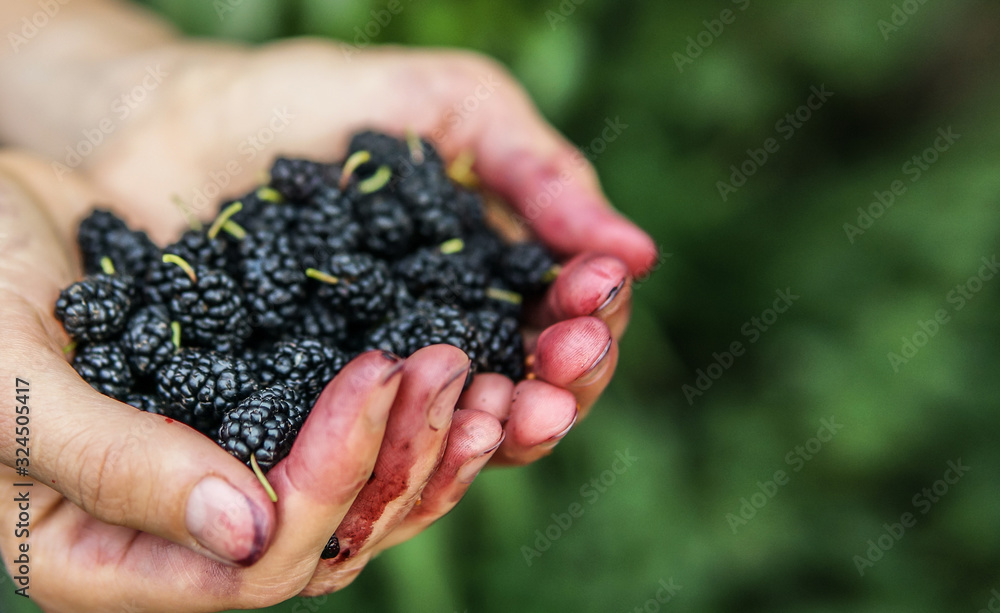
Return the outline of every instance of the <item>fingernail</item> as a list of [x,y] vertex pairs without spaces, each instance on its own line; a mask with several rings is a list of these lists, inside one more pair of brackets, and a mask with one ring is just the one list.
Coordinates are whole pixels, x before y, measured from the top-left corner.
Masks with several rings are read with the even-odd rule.
[[[394,377],[400,373],[405,366],[405,362],[400,357],[400,361],[386,371],[383,376],[382,381],[382,385],[388,384]],[[393,355],[392,353],[387,355]],[[386,355],[385,353],[382,355]]]
[[573,382],[572,387],[578,387],[585,386],[593,383],[603,375],[604,371],[603,367],[606,363],[606,359],[610,352],[612,345],[612,340],[610,338],[599,356],[594,361],[584,374],[580,376],[577,380]]
[[250,566],[263,555],[268,533],[264,511],[243,494],[224,480],[217,477],[206,477],[195,486],[189,497],[186,509],[186,528],[199,544],[225,563],[242,566]]
[[[442,386],[430,405],[428,412],[428,423],[432,430],[439,430],[446,426],[451,420],[460,391],[471,366],[471,361],[468,361],[463,367],[454,371]],[[456,394],[449,394],[453,390]]]
[[493,445],[468,461],[459,468],[456,477],[459,482],[465,484],[472,483],[491,458],[493,453],[497,450],[504,440],[507,432],[502,432],[499,440]]
[[609,291],[605,300],[592,314],[596,315],[609,307],[621,293],[627,282],[627,277],[624,277],[616,286]]
[[548,439],[537,446],[540,449],[546,450],[554,448],[572,429],[578,419],[579,413],[579,405],[570,423],[564,430]]
[[388,361],[393,363],[402,361],[403,358],[392,352],[383,350],[381,353],[382,357]]

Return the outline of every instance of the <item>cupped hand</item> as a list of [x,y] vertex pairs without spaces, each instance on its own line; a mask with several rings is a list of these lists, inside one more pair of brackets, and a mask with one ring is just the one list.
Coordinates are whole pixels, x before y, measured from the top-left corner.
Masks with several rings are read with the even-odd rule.
[[[105,108],[137,82],[156,85],[75,171],[90,174],[131,223],[146,230],[162,244],[176,236],[186,221],[170,200],[177,195],[207,218],[221,196],[237,196],[258,183],[276,154],[331,160],[343,155],[350,134],[367,126],[399,134],[409,129],[430,137],[448,160],[467,152],[474,156],[475,171],[487,187],[503,196],[512,207],[514,221],[526,227],[569,261],[543,301],[532,313],[525,339],[534,359],[532,380],[516,383],[496,375],[480,375],[460,400],[459,407],[481,409],[504,421],[507,435],[496,462],[522,465],[545,455],[592,406],[614,375],[620,338],[630,317],[632,277],[650,271],[658,254],[649,236],[614,211],[602,193],[594,171],[583,156],[542,119],[522,89],[499,63],[467,52],[377,48],[362,50],[327,41],[301,39],[252,48],[177,41],[157,30],[141,48],[99,67],[104,77],[93,108]],[[50,148],[65,155],[63,145]]]
[[[353,360],[324,391],[299,434],[290,454],[267,474],[278,498],[274,504],[252,472],[203,435],[166,417],[142,412],[97,393],[73,371],[62,352],[69,340],[51,312],[58,290],[79,277],[72,234],[77,212],[101,195],[76,177],[53,183],[47,165],[20,155],[0,152],[0,220],[5,231],[0,238],[0,339],[0,381],[6,382],[5,393],[15,396],[15,381],[28,381],[28,430],[17,433],[15,409],[0,411],[0,489],[25,493],[30,500],[27,510],[11,495],[0,500],[0,525],[14,527],[27,514],[31,539],[16,537],[12,527],[0,533],[4,562],[11,563],[23,542],[29,544],[29,595],[47,611],[82,613],[114,610],[207,611],[268,606],[296,595],[326,594],[348,584],[376,552],[410,537],[451,509],[504,437],[498,419],[475,409],[452,414],[470,364],[464,353],[448,345],[425,348],[407,359],[372,351]],[[329,560],[320,558],[333,532],[339,534],[340,552]],[[28,476],[16,474],[13,466],[26,467]]]

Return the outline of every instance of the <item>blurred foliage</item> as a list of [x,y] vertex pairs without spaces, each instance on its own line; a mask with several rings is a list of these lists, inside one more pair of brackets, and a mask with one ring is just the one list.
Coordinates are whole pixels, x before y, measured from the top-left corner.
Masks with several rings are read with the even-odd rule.
[[[655,236],[665,255],[656,273],[636,286],[633,324],[622,346],[619,375],[599,405],[550,458],[526,469],[486,472],[455,512],[420,537],[378,558],[349,589],[318,601],[292,601],[272,611],[629,611],[638,608],[699,612],[726,611],[975,611],[985,608],[1000,582],[1000,538],[994,525],[1000,505],[998,382],[998,279],[985,281],[961,309],[947,298],[996,254],[1000,211],[1000,48],[1000,9],[992,2],[845,1],[833,3],[675,0],[667,2],[449,0],[433,3],[402,1],[404,10],[371,38],[378,44],[451,45],[479,50],[502,60],[523,81],[547,117],[581,147],[598,137],[606,119],[620,118],[629,127],[594,160],[611,200]],[[387,2],[220,0],[234,7],[220,18],[212,1],[147,0],[189,33],[258,41],[306,33],[353,41]],[[907,190],[852,243],[843,228],[897,179]],[[917,522],[860,577],[854,556],[861,555],[908,511]],[[529,567],[522,552],[574,502],[586,509]],[[780,148],[724,201],[717,186],[772,137]],[[746,350],[690,405],[682,392],[737,340]],[[790,478],[734,535],[729,518],[780,470]],[[915,180],[904,164],[933,145],[939,129],[950,127],[961,137]],[[834,93],[786,140],[777,122],[808,102],[813,85]],[[927,509],[921,491],[944,477],[948,460],[959,460],[972,469]],[[753,342],[749,330],[784,288],[801,297]],[[607,475],[619,450],[640,458],[595,500],[586,484]],[[813,439],[825,417],[844,427],[817,451]],[[896,369],[888,358],[916,334],[920,349]],[[919,332],[940,308],[950,317],[925,344]],[[670,577],[681,588],[668,604],[647,603]],[[679,70],[675,57],[700,38],[711,43]],[[733,11],[732,24],[713,24],[725,8]],[[816,451],[798,464],[796,446]],[[897,9],[898,30],[884,30]]]

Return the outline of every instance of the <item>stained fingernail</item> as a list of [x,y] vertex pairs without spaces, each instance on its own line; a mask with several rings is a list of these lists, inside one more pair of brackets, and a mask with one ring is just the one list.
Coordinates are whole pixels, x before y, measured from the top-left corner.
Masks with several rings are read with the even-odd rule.
[[493,454],[499,447],[505,439],[506,433],[502,432],[499,440],[493,445],[487,449],[481,452],[461,466],[457,473],[456,477],[459,482],[465,484],[472,483],[491,458]]
[[627,282],[627,277],[623,277],[619,283],[609,291],[603,303],[595,309],[593,314],[595,315],[601,312],[610,306],[620,294],[624,288]]
[[386,385],[396,376],[401,372],[405,365],[405,361],[401,359],[393,366],[387,370],[384,374],[382,378],[382,385]]
[[246,496],[223,479],[216,477],[206,477],[195,486],[189,497],[186,509],[186,528],[199,544],[222,561],[233,565],[248,566],[254,563],[263,555],[268,536],[266,514]]
[[600,354],[593,362],[584,373],[573,382],[572,387],[581,387],[591,384],[600,378],[604,373],[604,368],[607,363],[607,358],[611,350],[613,341],[610,338]]
[[572,429],[574,427],[579,415],[579,405],[578,405],[571,421],[567,427],[559,433],[552,436],[548,439],[537,446],[540,449],[547,450],[555,447]]
[[464,366],[451,373],[430,404],[428,411],[428,423],[431,428],[436,431],[446,426],[451,420],[459,394],[468,374],[472,361],[468,361]]

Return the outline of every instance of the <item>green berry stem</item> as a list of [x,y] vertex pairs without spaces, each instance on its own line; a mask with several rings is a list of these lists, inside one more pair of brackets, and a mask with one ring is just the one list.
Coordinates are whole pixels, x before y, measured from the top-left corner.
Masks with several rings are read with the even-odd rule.
[[280,203],[283,199],[281,193],[270,187],[263,187],[258,189],[256,193],[257,197],[266,202]]
[[175,194],[171,196],[171,200],[175,206],[179,209],[189,225],[191,229],[199,232],[203,230],[203,224],[197,218],[191,210],[187,203],[178,195]]
[[180,322],[176,321],[172,321],[170,325],[172,332],[172,343],[176,349],[180,349],[181,345],[181,327]]
[[105,256],[100,258],[100,265],[103,272],[108,275],[115,275],[115,268],[112,261],[109,257]]
[[237,223],[231,220],[227,220],[222,226],[222,230],[237,240],[243,240],[246,235],[246,230]]
[[406,130],[406,134],[405,135],[411,159],[415,164],[422,164],[424,161],[423,149],[418,134],[411,128]]
[[77,341],[72,341],[62,348],[63,355],[68,354],[75,350],[77,346]]
[[345,189],[352,175],[357,168],[371,159],[371,155],[369,151],[365,150],[361,150],[356,152],[347,158],[344,164],[339,182],[339,186],[341,190]]
[[475,155],[472,151],[467,149],[460,152],[456,158],[447,166],[446,173],[450,179],[469,189],[475,189],[478,185],[478,178],[473,169],[475,161]]
[[197,283],[197,277],[195,271],[187,261],[175,254],[164,254],[161,260],[165,263],[171,263],[180,266],[182,269],[193,282]]
[[242,202],[237,201],[225,208],[214,221],[208,232],[208,238],[215,239],[225,223],[235,214],[242,210],[243,206]]
[[442,243],[439,248],[441,253],[447,255],[458,253],[464,250],[465,246],[463,239],[459,238],[455,238]]
[[521,304],[523,301],[523,296],[519,293],[513,291],[500,288],[491,287],[486,289],[486,294],[489,298],[506,302],[517,305]]
[[253,471],[264,488],[272,502],[277,502],[278,498],[276,493],[264,474],[261,470],[256,458],[255,453],[251,453],[250,457],[251,467]]
[[358,187],[360,193],[365,194],[373,193],[387,186],[392,177],[392,171],[390,167],[386,165],[381,165],[372,176],[359,182]]
[[556,279],[560,273],[562,269],[562,265],[558,264],[554,264],[543,276],[542,279],[543,283],[550,283]]
[[307,268],[304,274],[308,277],[327,284],[336,284],[340,283],[340,279],[337,277],[313,268]]

